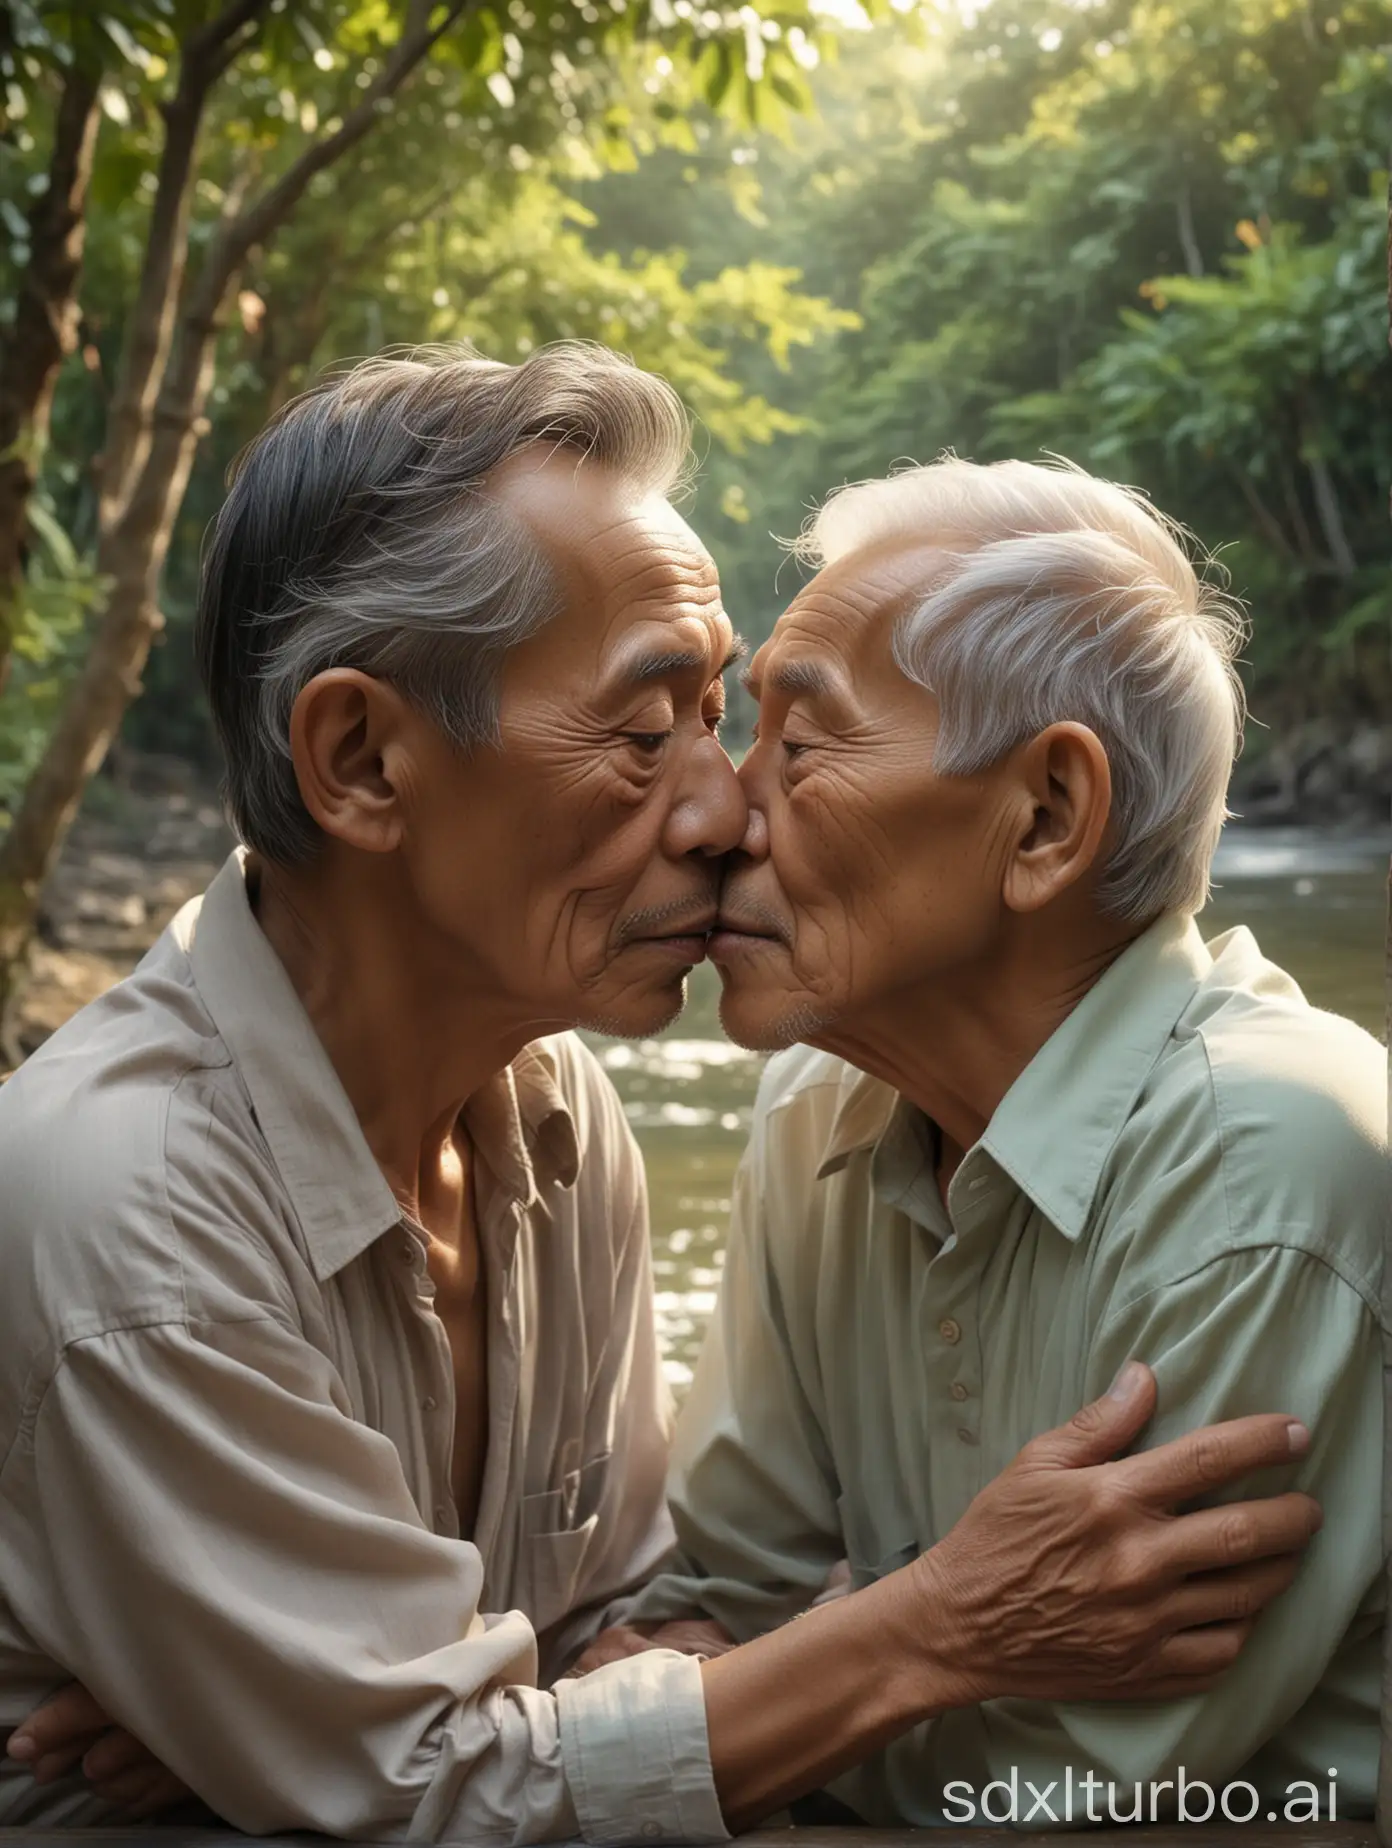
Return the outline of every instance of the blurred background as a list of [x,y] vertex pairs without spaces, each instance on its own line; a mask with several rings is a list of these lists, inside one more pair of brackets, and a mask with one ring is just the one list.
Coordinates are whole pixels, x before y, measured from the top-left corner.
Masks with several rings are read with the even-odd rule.
[[[199,546],[234,456],[272,411],[328,364],[398,343],[466,340],[507,361],[559,336],[599,339],[670,377],[692,409],[703,468],[686,512],[718,559],[734,624],[757,644],[799,581],[779,549],[829,487],[950,449],[977,459],[1057,453],[1144,488],[1212,550],[1253,616],[1246,671],[1253,712],[1206,934],[1246,922],[1317,1000],[1381,1030],[1387,825],[1392,791],[1392,381],[1387,362],[1387,161],[1392,142],[1392,0],[889,0],[730,5],[668,0],[12,0],[0,6],[0,1064],[14,1066],[73,1010],[125,972],[229,846],[216,803],[217,761],[189,645]],[[660,1309],[672,1378],[681,1385],[710,1305],[758,1063],[719,1035],[714,977],[701,970],[684,1020],[659,1042],[599,1045],[649,1159]],[[752,714],[734,689],[727,743],[739,755]]]

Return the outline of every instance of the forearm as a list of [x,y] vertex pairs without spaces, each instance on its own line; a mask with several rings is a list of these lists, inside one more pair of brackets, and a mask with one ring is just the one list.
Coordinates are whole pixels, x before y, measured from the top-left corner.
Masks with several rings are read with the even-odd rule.
[[923,1640],[923,1592],[911,1582],[912,1567],[821,1608],[702,1666],[712,1772],[723,1814],[732,1833],[747,1829],[792,1798],[818,1788],[921,1721],[979,1698],[961,1665]]

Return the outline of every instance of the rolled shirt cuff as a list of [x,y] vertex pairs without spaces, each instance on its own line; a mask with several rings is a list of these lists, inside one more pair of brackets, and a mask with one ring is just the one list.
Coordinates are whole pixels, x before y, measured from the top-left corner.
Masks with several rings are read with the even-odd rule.
[[713,1783],[700,1663],[670,1650],[653,1650],[556,1684],[563,1762],[584,1840],[601,1848],[608,1844],[723,1843],[730,1840]]

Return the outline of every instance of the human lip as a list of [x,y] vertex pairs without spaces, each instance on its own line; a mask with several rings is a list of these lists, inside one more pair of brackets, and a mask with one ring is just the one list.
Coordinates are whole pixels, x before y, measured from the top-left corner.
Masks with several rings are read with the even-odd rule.
[[782,946],[783,940],[776,931],[767,927],[757,928],[733,919],[719,919],[707,940],[706,953],[714,962],[746,951],[757,950],[762,946]]
[[666,932],[635,935],[629,939],[630,946],[642,946],[694,964],[704,960],[707,953],[708,934],[714,923],[713,915]]

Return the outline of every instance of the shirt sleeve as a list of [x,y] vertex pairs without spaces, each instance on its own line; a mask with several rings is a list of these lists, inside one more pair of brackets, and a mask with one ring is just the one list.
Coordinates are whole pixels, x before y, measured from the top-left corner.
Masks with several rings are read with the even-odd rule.
[[[1333,1703],[1341,1710],[1302,1729],[1325,1739],[1315,1764],[1290,1767],[1288,1754],[1272,1753],[1291,1773],[1326,1783],[1330,1764],[1343,1775],[1346,1800],[1372,1778],[1361,1740],[1375,1756],[1381,1547],[1379,1482],[1383,1461],[1380,1333],[1363,1296],[1322,1260],[1298,1249],[1270,1247],[1233,1252],[1120,1308],[1100,1328],[1090,1351],[1091,1392],[1101,1392],[1125,1359],[1145,1359],[1158,1377],[1158,1412],[1144,1439],[1148,1449],[1208,1423],[1277,1409],[1308,1424],[1312,1446],[1296,1468],[1263,1472],[1225,1489],[1219,1500],[1241,1500],[1300,1487],[1320,1502],[1325,1518],[1292,1586],[1263,1613],[1236,1664],[1210,1692],[1174,1703],[1043,1704],[1003,1701],[989,1703],[972,1717],[987,1776],[1065,1777],[1065,1767],[1117,1781],[1129,1806],[1132,1782],[1175,1777],[1177,1768],[1216,1787],[1239,1773],[1324,1684],[1344,1687]],[[1359,1651],[1367,1655],[1370,1676],[1362,1714],[1353,1695]],[[967,1743],[960,1735],[961,1719],[940,1729],[940,1756]]]
[[807,1608],[844,1552],[834,1470],[789,1345],[776,1274],[768,1257],[759,1171],[761,1135],[756,1121],[755,1137],[735,1177],[729,1241],[719,1303],[678,1422],[668,1494],[680,1552],[672,1569],[656,1577],[636,1603],[634,1618],[656,1620],[702,1612],[717,1620],[741,1642],[765,1632]]
[[555,1694],[536,1688],[536,1638],[521,1613],[480,1613],[481,1561],[473,1545],[434,1534],[419,1519],[390,1441],[349,1417],[331,1365],[315,1348],[271,1316],[229,1325],[133,1327],[72,1342],[41,1400],[23,1455],[6,1465],[6,1520],[25,1606],[15,1612],[37,1642],[226,1820],[251,1833],[305,1829],[336,1835],[523,1844],[583,1835],[593,1841],[726,1839],[711,1779],[699,1670],[671,1652],[653,1652]]

